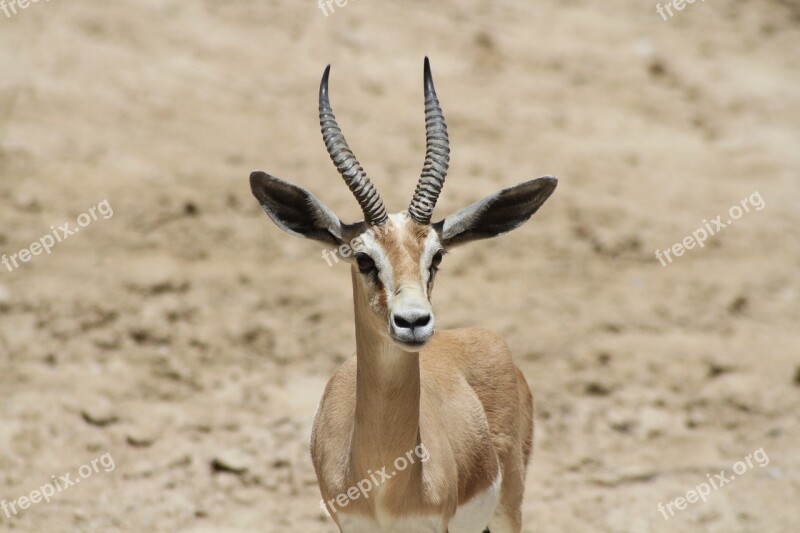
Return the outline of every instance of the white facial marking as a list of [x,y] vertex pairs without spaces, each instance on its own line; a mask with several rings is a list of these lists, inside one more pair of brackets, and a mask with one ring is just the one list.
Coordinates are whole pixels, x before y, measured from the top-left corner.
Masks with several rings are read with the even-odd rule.
[[[389,219],[383,226],[373,227],[359,237],[360,241],[356,251],[368,254],[374,261],[379,271],[378,276],[385,289],[387,297],[387,305],[391,309],[395,291],[393,273],[393,268],[383,247],[380,245],[376,236],[382,233],[391,232],[407,231],[406,228],[407,214],[403,212],[388,215]],[[398,239],[402,241],[402,235]]]
[[[389,214],[388,221],[383,225],[371,228],[354,240],[354,252],[367,254],[375,263],[381,293],[385,298],[385,304],[388,311],[387,322],[387,333],[402,346],[409,349],[418,348],[430,340],[435,330],[435,323],[429,302],[427,286],[430,276],[429,268],[433,255],[440,249],[438,235],[428,227],[427,232],[411,223],[407,213]],[[405,268],[413,268],[412,253],[408,250],[409,245],[415,245],[424,236],[418,273],[406,272]],[[394,256],[399,263],[392,265],[389,258]]]
[[359,237],[360,241],[355,252],[365,253],[371,257],[375,263],[378,270],[378,276],[382,284],[390,291],[393,284],[393,273],[392,266],[383,248],[374,235],[379,232],[394,231],[397,229],[390,227],[388,223],[386,225],[373,228],[363,234]]
[[420,259],[420,273],[423,287],[426,297],[428,296],[428,286],[430,279],[430,267],[433,256],[442,248],[441,245],[438,234],[434,230],[430,230],[423,246],[423,252]]

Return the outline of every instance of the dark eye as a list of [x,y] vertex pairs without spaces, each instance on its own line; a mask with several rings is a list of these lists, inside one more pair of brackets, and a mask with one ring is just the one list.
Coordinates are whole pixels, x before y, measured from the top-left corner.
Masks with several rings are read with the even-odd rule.
[[444,251],[440,250],[432,257],[431,264],[430,268],[433,274],[434,273],[438,270],[438,269],[443,257],[443,252]]
[[363,253],[359,253],[355,256],[359,271],[363,274],[370,274],[376,272],[377,268],[372,258],[370,258],[367,254]]

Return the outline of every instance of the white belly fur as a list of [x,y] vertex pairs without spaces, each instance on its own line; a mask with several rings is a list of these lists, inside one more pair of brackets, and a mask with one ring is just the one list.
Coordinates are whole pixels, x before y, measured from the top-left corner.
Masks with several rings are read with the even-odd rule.
[[502,474],[498,469],[498,474],[496,479],[492,485],[485,491],[476,495],[472,499],[460,506],[448,524],[448,533],[482,533],[491,520],[498,502],[502,480]]

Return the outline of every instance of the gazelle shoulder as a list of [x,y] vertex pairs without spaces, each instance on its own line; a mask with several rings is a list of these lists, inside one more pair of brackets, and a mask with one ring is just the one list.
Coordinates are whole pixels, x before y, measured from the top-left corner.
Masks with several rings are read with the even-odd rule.
[[423,349],[421,363],[423,367],[434,367],[441,372],[455,373],[463,377],[476,393],[484,405],[491,404],[493,409],[498,405],[511,405],[517,403],[518,370],[512,359],[508,344],[497,334],[485,328],[465,328],[454,330],[445,330],[437,332],[427,348]]
[[[329,439],[339,441],[344,438],[352,425],[350,421],[355,409],[356,357],[351,357],[341,365],[328,381],[318,406],[314,419],[312,431],[312,449],[316,446],[318,441]],[[348,420],[347,427],[342,427],[341,420]],[[324,435],[317,435],[320,431]]]

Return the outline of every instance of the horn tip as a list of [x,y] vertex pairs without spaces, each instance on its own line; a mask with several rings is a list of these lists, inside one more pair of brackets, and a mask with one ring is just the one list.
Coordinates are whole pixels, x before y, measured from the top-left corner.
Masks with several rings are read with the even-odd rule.
[[424,85],[425,93],[434,92],[434,89],[432,77],[430,65],[430,62],[427,55],[424,60]]
[[328,82],[331,66],[329,63],[325,68],[320,85],[320,98],[327,96],[328,88]]

